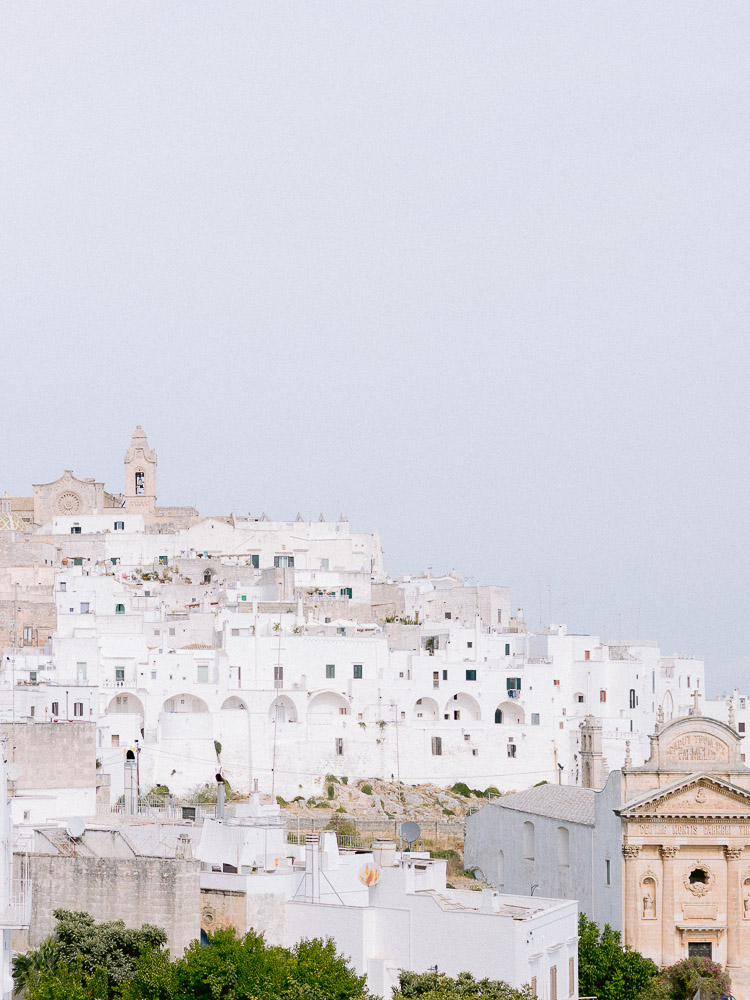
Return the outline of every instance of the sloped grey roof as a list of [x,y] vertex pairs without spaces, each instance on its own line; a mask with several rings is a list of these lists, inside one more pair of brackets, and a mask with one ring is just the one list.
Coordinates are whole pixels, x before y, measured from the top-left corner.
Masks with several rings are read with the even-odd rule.
[[565,785],[545,784],[503,797],[496,803],[500,807],[551,818],[593,826],[595,817],[595,790],[588,788]]

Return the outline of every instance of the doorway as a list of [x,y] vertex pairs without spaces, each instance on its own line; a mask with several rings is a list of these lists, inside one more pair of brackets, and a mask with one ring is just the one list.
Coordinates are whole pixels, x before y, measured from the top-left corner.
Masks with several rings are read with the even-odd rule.
[[711,942],[704,942],[697,941],[688,943],[688,957],[703,957],[711,959],[712,957],[712,947]]

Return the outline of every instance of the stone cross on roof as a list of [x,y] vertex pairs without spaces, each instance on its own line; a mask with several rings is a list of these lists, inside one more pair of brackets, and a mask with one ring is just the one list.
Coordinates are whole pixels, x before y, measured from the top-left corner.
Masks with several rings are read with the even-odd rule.
[[692,716],[701,716],[702,714],[698,702],[699,697],[701,696],[697,689],[693,692],[694,706],[691,712]]

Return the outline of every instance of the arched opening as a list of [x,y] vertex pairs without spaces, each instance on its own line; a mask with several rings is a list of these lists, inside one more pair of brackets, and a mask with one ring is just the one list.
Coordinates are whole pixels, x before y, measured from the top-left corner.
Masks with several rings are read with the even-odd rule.
[[349,713],[349,703],[346,698],[337,692],[327,691],[323,691],[311,697],[308,702],[307,711],[308,715],[344,715]]
[[585,696],[583,692],[576,692],[573,698],[574,704],[579,705],[585,705]]
[[447,703],[444,710],[444,717],[450,720],[466,722],[481,721],[481,711],[478,702],[470,695],[462,692],[456,694]]
[[204,571],[203,578],[203,584],[211,584],[214,574],[212,569],[209,568]]
[[495,711],[495,722],[500,724],[509,725],[523,725],[525,722],[525,713],[523,708],[515,702],[508,701],[500,704]]
[[504,853],[501,849],[498,852],[497,864],[498,886],[504,886]]
[[569,852],[569,830],[565,827],[561,826],[557,828],[557,857],[558,865],[564,867],[568,867],[570,863]]
[[528,821],[523,824],[523,846],[524,858],[530,860],[534,860],[534,842],[535,836],[534,824]]
[[438,721],[439,717],[439,708],[438,704],[434,699],[427,697],[419,698],[414,707],[414,715],[416,719],[426,722]]
[[298,720],[297,710],[292,700],[287,696],[282,695],[276,698],[272,703],[269,710],[269,721],[279,723],[296,723]]
[[125,614],[125,608],[124,604],[118,603],[115,608],[115,613],[119,615],[120,614]]
[[162,706],[162,712],[167,713],[185,714],[190,713],[208,713],[208,705],[201,699],[189,694],[180,694],[167,699]]
[[225,700],[221,707],[221,711],[228,710],[226,711],[235,710],[245,710],[247,706],[243,700],[236,696],[232,696]]
[[120,714],[138,714],[143,720],[144,714],[144,708],[143,704],[137,696],[127,693],[123,693],[112,698],[107,706],[105,715]]

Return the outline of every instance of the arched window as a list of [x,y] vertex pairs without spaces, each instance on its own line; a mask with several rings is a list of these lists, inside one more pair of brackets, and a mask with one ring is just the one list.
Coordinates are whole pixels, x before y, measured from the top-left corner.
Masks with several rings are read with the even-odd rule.
[[565,827],[561,826],[557,828],[557,858],[559,866],[568,867],[570,863],[569,856],[569,830]]
[[534,824],[528,820],[523,826],[523,843],[524,859],[534,860]]
[[117,614],[125,614],[125,605],[120,603],[116,605],[115,612]]
[[630,689],[629,696],[629,704],[631,709],[634,709],[636,706],[636,694],[635,689]]
[[203,579],[203,584],[211,584],[213,574],[210,568],[204,572]]
[[504,852],[501,850],[499,850],[498,855],[497,865],[498,879],[498,886],[502,886],[504,883]]
[[503,720],[503,714],[501,708],[496,708],[494,716],[494,720],[496,724],[502,724]]

